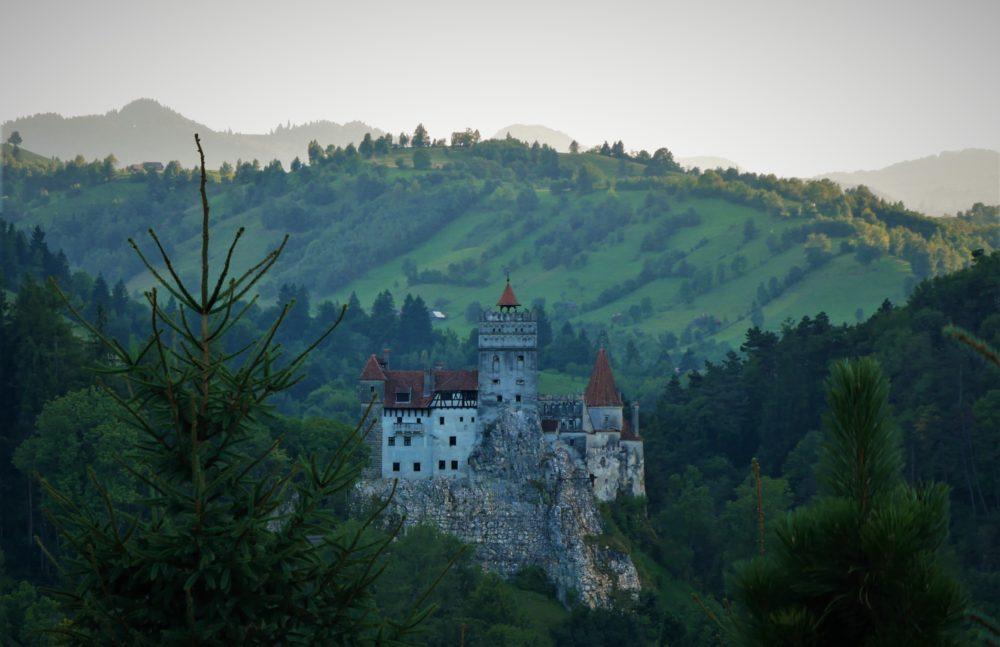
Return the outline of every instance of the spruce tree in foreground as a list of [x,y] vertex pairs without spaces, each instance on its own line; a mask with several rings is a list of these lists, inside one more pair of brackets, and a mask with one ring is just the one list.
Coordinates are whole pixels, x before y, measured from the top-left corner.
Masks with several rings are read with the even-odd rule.
[[350,486],[357,474],[350,457],[361,445],[366,428],[362,419],[350,440],[328,462],[306,459],[288,473],[278,473],[273,456],[279,441],[254,454],[249,437],[267,418],[266,399],[296,383],[305,355],[336,327],[337,321],[301,355],[285,359],[272,339],[289,310],[286,304],[267,334],[233,356],[223,352],[225,336],[255,300],[245,298],[280,256],[284,243],[243,274],[231,275],[232,254],[244,230],[237,232],[216,279],[209,275],[209,208],[203,151],[196,135],[201,164],[202,237],[200,283],[190,288],[181,280],[152,229],[150,235],[162,256],[164,270],[157,270],[130,240],[156,281],[180,306],[174,317],[166,314],[157,288],[149,292],[151,335],[143,347],[132,352],[103,336],[114,365],[108,372],[125,380],[123,390],[107,389],[121,408],[123,417],[140,431],[139,462],[123,466],[146,486],[149,496],[133,509],[117,508],[91,472],[91,480],[105,503],[99,511],[82,507],[43,481],[52,503],[49,514],[70,557],[59,561],[68,589],[53,592],[62,603],[68,620],[55,630],[73,643],[111,645],[208,644],[354,644],[395,639],[418,620],[421,613],[392,624],[378,618],[371,596],[371,585],[381,571],[380,555],[393,535],[370,541],[364,530],[375,517],[345,525],[324,509],[324,503]]
[[829,409],[826,421],[826,440],[820,465],[823,488],[818,500],[792,513],[776,530],[778,542],[768,555],[738,565],[734,591],[739,606],[734,628],[741,643],[766,645],[932,645],[957,643],[965,602],[961,588],[941,564],[940,551],[947,537],[949,519],[947,487],[937,484],[914,488],[903,481],[899,441],[888,412],[888,384],[875,360],[865,359],[835,364],[828,382]]

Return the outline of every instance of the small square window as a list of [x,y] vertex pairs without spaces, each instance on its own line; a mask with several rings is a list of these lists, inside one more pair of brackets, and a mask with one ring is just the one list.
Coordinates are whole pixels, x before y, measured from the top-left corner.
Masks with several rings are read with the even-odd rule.
[[503,400],[503,396],[501,395],[497,395],[496,397],[496,401],[498,402],[502,402]]
[[444,425],[445,423],[445,418],[444,416],[440,416],[439,419],[439,425]]
[[411,444],[412,440],[410,436],[405,436],[404,439],[404,446],[411,446]]
[[519,378],[516,380],[516,384],[521,385],[523,385],[525,382],[523,378]]
[[492,383],[495,385],[496,385],[500,384],[500,380],[498,379],[493,379]]
[[413,465],[413,471],[416,472],[420,472],[421,470],[421,463],[419,462],[414,462]]
[[422,419],[420,418],[416,418],[416,422],[417,424],[421,424],[422,423]]
[[401,424],[403,422],[403,418],[401,416],[397,416],[396,418],[396,422]]
[[516,394],[515,398],[516,402],[521,402],[522,398],[523,397],[519,394]]
[[460,416],[459,418],[459,422],[464,422],[464,416]]
[[446,461],[444,460],[439,460],[438,463],[438,468],[439,470],[443,470],[445,469]]
[[376,390],[374,385],[371,385],[370,388],[370,393],[373,394],[375,393],[375,389]]
[[457,444],[457,437],[455,436],[450,436],[449,439],[449,446],[456,446]]
[[395,461],[392,465],[392,471],[395,472],[399,472],[400,470],[400,463]]
[[470,419],[473,424],[475,421],[475,417],[471,417]]
[[452,460],[451,463],[451,469],[453,470],[457,470],[458,468],[458,461],[456,460]]
[[395,437],[393,436],[389,436],[387,440],[387,444],[390,446],[395,446]]

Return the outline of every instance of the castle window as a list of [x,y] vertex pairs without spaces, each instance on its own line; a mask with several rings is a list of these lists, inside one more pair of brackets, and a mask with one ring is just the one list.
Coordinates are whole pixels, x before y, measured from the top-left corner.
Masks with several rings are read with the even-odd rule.
[[439,460],[438,463],[438,469],[443,471],[446,467],[446,461],[444,460]]
[[370,393],[374,394],[376,389],[374,385],[371,385],[370,388]]
[[470,419],[473,424],[475,421],[475,417],[471,417]]
[[518,368],[523,370],[524,366],[524,355],[518,355],[517,358]]
[[499,402],[503,402],[503,397],[502,395],[498,395],[496,396],[496,400],[499,404]]
[[492,369],[493,373],[495,373],[499,372],[499,365],[500,361],[498,355],[494,355],[492,359]]
[[495,386],[496,385],[500,384],[500,380],[498,379],[493,379],[492,382]]
[[399,403],[410,403],[410,391],[404,392],[396,392],[396,401]]
[[516,384],[520,385],[524,385],[525,382],[523,378],[520,378],[516,380]]
[[396,418],[396,422],[398,423],[402,423],[403,421],[403,420],[402,416],[397,416]]
[[421,418],[416,418],[416,422],[417,424],[421,424],[422,420]]
[[461,400],[462,396],[461,392],[457,392],[453,393],[452,398],[455,400]]
[[405,436],[404,439],[404,446],[411,446],[411,444],[412,440],[410,436]]
[[464,422],[464,416],[460,416],[459,418],[459,422]]
[[457,470],[458,468],[458,461],[456,460],[452,460],[451,463],[451,469],[453,470]]
[[395,461],[392,465],[392,471],[395,472],[399,472],[400,470],[400,463]]
[[421,470],[421,463],[419,462],[414,462],[413,465],[413,471],[416,472],[420,472]]
[[457,437],[455,436],[450,436],[449,439],[449,446],[456,446],[457,444]]
[[395,437],[393,436],[389,436],[387,440],[387,444],[390,446],[395,446]]
[[440,416],[439,419],[439,425],[444,425],[445,423],[445,418],[444,416]]

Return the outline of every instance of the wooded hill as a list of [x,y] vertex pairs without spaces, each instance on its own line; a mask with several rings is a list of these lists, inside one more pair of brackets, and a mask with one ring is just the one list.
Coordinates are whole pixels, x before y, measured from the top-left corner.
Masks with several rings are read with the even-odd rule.
[[[591,153],[565,154],[512,140],[401,148],[387,138],[367,139],[356,149],[310,145],[307,163],[295,162],[287,173],[279,162],[224,164],[210,187],[216,225],[224,238],[243,225],[255,235],[243,251],[249,259],[291,232],[288,260],[262,290],[272,298],[283,283],[308,289],[315,304],[323,300],[346,301],[353,291],[366,304],[383,289],[416,295],[448,317],[437,324],[465,334],[479,305],[492,304],[507,269],[524,301],[544,300],[552,319],[606,330],[613,340],[631,337],[643,351],[717,342],[734,348],[752,323],[775,329],[784,320],[823,310],[833,323],[864,319],[886,299],[900,302],[919,280],[967,266],[972,250],[997,248],[996,208],[979,206],[955,219],[932,219],[885,202],[863,189],[844,191],[830,181],[789,180],[730,171],[683,172],[666,150],[629,157],[620,143]],[[198,207],[192,202],[193,179],[180,163],[170,162],[163,172],[116,172],[113,160],[27,163],[7,158],[4,217],[24,230],[40,224],[54,248],[65,250],[70,262],[113,283],[122,277],[131,290],[144,287],[140,264],[123,242],[153,225],[183,273],[193,271],[197,259]]]

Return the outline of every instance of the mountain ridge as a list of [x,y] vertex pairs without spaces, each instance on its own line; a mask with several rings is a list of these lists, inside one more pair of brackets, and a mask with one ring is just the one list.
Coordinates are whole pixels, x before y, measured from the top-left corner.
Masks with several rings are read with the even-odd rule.
[[864,185],[887,200],[904,202],[909,208],[936,216],[953,215],[978,203],[991,205],[1000,204],[1000,152],[988,149],[969,148],[953,151],[946,151],[915,159],[898,162],[879,169],[826,173],[816,177],[833,180],[845,188]]
[[198,132],[206,146],[209,166],[218,167],[224,160],[234,164],[238,159],[249,160],[258,159],[262,164],[277,158],[287,167],[296,156],[303,156],[309,141],[315,139],[324,145],[345,146],[351,143],[358,144],[368,132],[374,137],[384,135],[383,131],[356,120],[343,123],[320,120],[293,126],[280,125],[267,134],[250,134],[215,130],[149,98],[140,98],[102,114],[65,117],[55,112],[40,113],[7,121],[0,126],[4,139],[13,131],[19,131],[27,147],[42,156],[69,159],[81,154],[87,159],[100,159],[112,153],[124,165],[150,161],[182,161],[186,166],[194,163],[194,155],[189,144],[191,133]]

